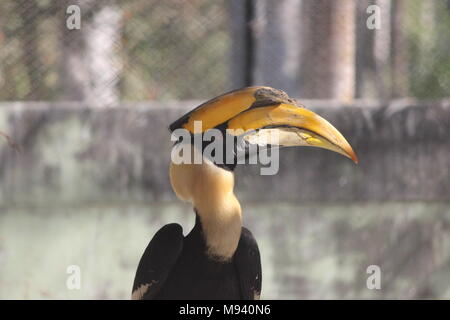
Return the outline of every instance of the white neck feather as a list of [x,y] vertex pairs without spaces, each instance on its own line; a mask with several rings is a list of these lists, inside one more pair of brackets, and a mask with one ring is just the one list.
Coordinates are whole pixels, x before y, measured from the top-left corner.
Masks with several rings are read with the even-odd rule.
[[239,203],[232,193],[230,196],[222,199],[215,208],[206,209],[199,209],[200,204],[195,204],[198,213],[200,217],[208,248],[208,252],[214,259],[226,261],[230,259],[233,255],[237,248],[241,233],[242,223],[241,209]]
[[170,170],[170,175],[172,186],[175,192],[180,199],[191,202],[196,209],[201,221],[208,248],[208,254],[216,260],[227,261],[232,257],[237,247],[240,238],[242,225],[241,207],[233,192],[234,184],[234,178],[233,173],[224,169],[220,168],[215,165],[208,159],[203,159],[203,164],[175,164],[171,163]]

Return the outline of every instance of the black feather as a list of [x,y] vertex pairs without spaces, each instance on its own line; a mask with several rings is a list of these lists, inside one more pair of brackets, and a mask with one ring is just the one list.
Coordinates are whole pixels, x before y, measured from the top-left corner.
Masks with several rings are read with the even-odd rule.
[[140,260],[134,281],[133,288],[133,299],[136,292],[139,288],[147,288],[142,290],[142,299],[153,299],[159,293],[182,251],[183,245],[183,239],[182,227],[178,224],[173,223],[163,226],[155,235],[146,248]]
[[133,293],[143,285],[149,285],[147,291],[142,295],[141,299],[253,299],[261,292],[261,264],[257,243],[248,229],[242,228],[241,237],[235,254],[230,261],[224,262],[213,259],[207,253],[207,248],[200,220],[197,215],[195,225],[191,232],[183,239],[181,227],[177,224],[165,225],[154,237],[145,251],[139,264],[133,288]]
[[252,234],[248,229],[242,228],[241,236],[238,247],[235,254],[235,258],[234,258],[239,278],[241,287],[242,299],[247,300],[253,300],[261,294],[262,275],[260,255],[257,243]]

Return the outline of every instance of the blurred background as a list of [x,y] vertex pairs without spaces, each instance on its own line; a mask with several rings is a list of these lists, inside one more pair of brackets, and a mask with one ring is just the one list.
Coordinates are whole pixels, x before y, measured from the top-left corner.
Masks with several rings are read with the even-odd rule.
[[[450,298],[450,0],[216,0],[165,1],[133,0],[16,0],[0,2],[0,299],[128,299],[139,257],[155,232],[166,223],[179,222],[187,233],[195,222],[191,206],[176,200],[167,178],[171,144],[167,127],[172,121],[204,101],[232,89],[252,85],[266,85],[281,89],[333,123],[348,139],[361,160],[358,166],[332,152],[307,148],[287,149],[280,152],[280,173],[274,176],[260,176],[257,166],[240,166],[237,170],[236,193],[242,204],[245,224],[252,231],[260,246],[263,270],[262,299]],[[79,265],[81,272],[81,289],[71,291],[66,285],[69,265]],[[371,290],[366,286],[369,265],[381,267],[381,289]],[[77,12],[71,5],[80,9],[80,28],[73,28]]]

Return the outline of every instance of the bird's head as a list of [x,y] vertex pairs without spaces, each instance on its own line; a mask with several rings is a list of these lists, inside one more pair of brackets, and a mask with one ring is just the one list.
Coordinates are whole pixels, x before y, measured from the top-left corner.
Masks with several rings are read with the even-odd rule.
[[326,120],[298,103],[284,92],[270,87],[259,86],[240,89],[219,96],[204,103],[172,123],[169,127],[176,147],[187,143],[194,145],[203,158],[211,160],[215,165],[232,171],[238,163],[243,163],[251,156],[261,150],[270,147],[309,146],[323,148],[342,154],[357,163],[358,159],[350,145],[339,131]]
[[269,150],[278,150],[277,147],[300,146],[312,146],[328,149],[341,154],[357,162],[357,157],[349,144],[339,131],[323,118],[302,106],[284,92],[268,87],[249,87],[227,93],[206,102],[183,116],[170,125],[172,139],[175,143],[171,153],[170,179],[174,191],[179,198],[192,203],[201,219],[209,250],[215,256],[229,259],[235,251],[241,232],[241,207],[233,192],[234,182],[233,170],[237,164],[244,163],[255,155],[259,156]]

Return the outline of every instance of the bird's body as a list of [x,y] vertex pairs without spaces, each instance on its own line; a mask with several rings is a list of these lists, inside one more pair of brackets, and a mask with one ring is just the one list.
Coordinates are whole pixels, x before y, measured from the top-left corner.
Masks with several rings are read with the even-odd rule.
[[[192,203],[196,213],[196,223],[191,232],[184,238],[181,226],[177,224],[169,224],[160,229],[151,240],[140,261],[134,282],[132,297],[137,299],[259,299],[261,288],[261,266],[258,246],[250,231],[243,227],[241,207],[234,193],[234,167],[257,150],[248,147],[255,145],[266,147],[301,146],[313,146],[328,149],[342,154],[357,162],[357,158],[351,147],[339,131],[324,119],[300,105],[281,91],[267,87],[249,87],[227,93],[202,104],[173,123],[170,127],[176,142],[172,150],[172,160],[170,166],[170,179],[173,190],[179,199]],[[226,144],[215,146],[219,142],[227,141],[232,136],[231,148]],[[185,136],[194,138],[194,143],[184,141]],[[206,137],[214,131],[214,139]],[[197,145],[195,137],[203,137]]]
[[[211,258],[207,253],[208,250],[199,216],[196,216],[196,222],[194,227],[186,237],[182,236],[181,226],[174,224],[164,226],[158,233],[141,259],[133,289],[134,293],[144,283],[154,283],[144,293],[140,291],[140,296],[134,298],[153,299],[252,299],[259,296],[261,288],[261,267],[258,247],[251,233],[243,227],[240,239],[236,252],[231,259],[224,261]],[[163,265],[154,267],[150,273],[140,272],[140,268],[148,271],[149,267],[145,262],[150,261],[149,256],[153,256],[151,260],[161,262],[162,258],[150,248],[155,246],[164,247],[168,240],[174,242],[172,246],[168,246],[159,252],[166,257],[171,255],[172,260]]]

